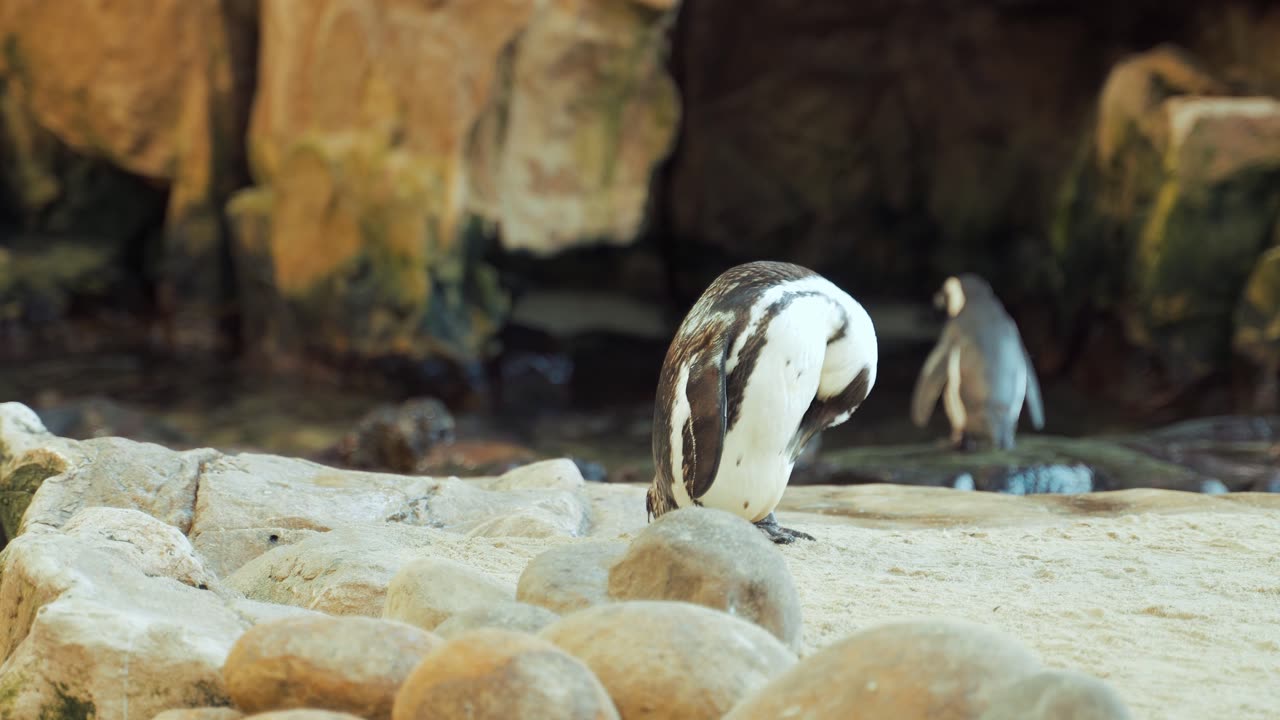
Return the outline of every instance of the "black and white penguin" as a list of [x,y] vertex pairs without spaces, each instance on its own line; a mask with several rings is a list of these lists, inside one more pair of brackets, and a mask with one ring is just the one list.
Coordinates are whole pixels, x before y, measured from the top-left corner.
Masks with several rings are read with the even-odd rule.
[[940,395],[952,429],[950,439],[954,449],[973,449],[978,440],[988,441],[997,449],[1013,449],[1018,420],[1025,405],[1033,427],[1043,429],[1044,415],[1038,378],[1017,327],[988,283],[977,274],[967,273],[947,278],[934,297],[935,305],[946,312],[948,319],[937,344],[924,363],[915,386],[911,407],[912,420],[919,427],[926,426]]
[[779,526],[773,513],[785,490],[798,455],[816,433],[845,422],[867,397],[876,380],[878,345],[873,323],[863,307],[835,284],[811,270],[788,262],[758,261],[735,266],[715,278],[682,321],[665,356],[657,392],[652,441],[655,475],[646,503],[650,521],[676,508],[698,505],[730,511],[756,524],[777,544],[814,536]]

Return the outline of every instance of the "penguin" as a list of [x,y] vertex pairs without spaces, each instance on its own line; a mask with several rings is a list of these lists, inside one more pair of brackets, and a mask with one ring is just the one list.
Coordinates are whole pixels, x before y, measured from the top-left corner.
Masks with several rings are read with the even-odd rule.
[[1035,430],[1043,429],[1044,415],[1038,378],[1017,327],[988,283],[977,274],[965,273],[947,278],[933,298],[935,307],[944,311],[948,318],[937,344],[928,356],[918,376],[911,403],[911,418],[918,427],[925,428],[941,393],[945,411],[951,426],[950,445],[957,450],[974,450],[978,440],[989,441],[996,449],[1007,450],[1014,448],[1017,423],[1025,406]]
[[696,505],[727,510],[757,525],[774,543],[787,544],[799,538],[814,540],[813,535],[779,526],[774,515],[799,455],[819,431],[845,423],[865,400],[876,382],[878,342],[870,316],[856,300],[824,277],[803,266],[779,261],[755,261],[731,267],[713,280],[682,320],[665,355],[656,392],[652,439],[655,475],[645,497],[649,522],[674,509]]

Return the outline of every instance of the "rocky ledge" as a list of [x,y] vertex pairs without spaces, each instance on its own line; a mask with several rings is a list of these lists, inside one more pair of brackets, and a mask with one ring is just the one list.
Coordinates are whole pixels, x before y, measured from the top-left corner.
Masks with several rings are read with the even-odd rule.
[[[0,610],[9,621],[0,633],[0,718],[222,720],[244,717],[295,720],[473,718],[978,718],[1267,718],[1280,663],[1280,631],[1264,609],[1280,592],[1274,581],[1280,495],[1245,492],[1217,495],[1156,489],[1026,496],[880,484],[790,489],[779,518],[819,540],[777,547],[744,521],[718,511],[692,507],[646,524],[642,486],[585,482],[571,460],[547,460],[487,478],[427,477],[339,470],[305,460],[203,449],[180,451],[113,437],[76,441],[50,434],[29,407],[0,404],[0,501],[7,541],[0,558]],[[1214,692],[1202,692],[1205,668],[1215,668]]]

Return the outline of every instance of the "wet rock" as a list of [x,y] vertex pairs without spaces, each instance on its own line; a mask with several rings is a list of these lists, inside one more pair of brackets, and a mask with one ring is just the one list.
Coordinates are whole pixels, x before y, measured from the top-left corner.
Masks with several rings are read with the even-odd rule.
[[766,631],[752,623],[700,605],[667,601],[632,601],[593,606],[566,616],[542,631],[541,636],[583,661],[593,671],[610,694],[621,717],[676,717],[697,720],[718,719],[746,697],[795,664],[797,656]]
[[1072,438],[1039,435],[1022,438],[1015,449],[1002,452],[985,451],[955,452],[933,443],[873,446],[829,451],[823,459],[830,469],[826,482],[833,484],[888,483],[948,487],[963,485],[972,489],[1023,495],[1043,493],[1078,494],[1092,491],[1147,487],[1199,492],[1209,477],[1191,467],[1152,454],[1131,444],[1128,438]]
[[433,630],[441,623],[467,608],[490,605],[513,599],[514,590],[463,564],[439,558],[424,556],[405,563],[392,578],[387,588],[383,617],[411,624],[426,630]]
[[220,669],[228,651],[249,624],[216,593],[188,584],[200,562],[172,527],[133,510],[94,508],[72,517],[65,528],[32,530],[12,540],[0,556],[0,611],[6,619],[0,638],[0,716],[18,718],[61,717],[72,707],[99,717],[151,717],[167,708],[228,705]]
[[1007,686],[993,695],[986,711],[977,720],[1128,720],[1132,717],[1127,707],[1116,691],[1103,681],[1081,672],[1069,670],[1046,670],[1024,678]]
[[415,473],[424,462],[429,452],[437,445],[454,440],[455,426],[454,418],[441,401],[428,397],[408,400],[398,405],[386,404],[375,408],[358,421],[357,426],[339,442],[336,452],[341,462],[348,467],[406,473]]
[[188,708],[167,710],[156,715],[152,720],[241,720],[245,715],[238,710],[228,707],[205,707],[203,708]]
[[500,629],[535,634],[558,619],[559,615],[542,607],[515,601],[507,601],[498,603],[467,608],[453,614],[446,620],[434,628],[433,632],[442,638],[449,639],[468,631],[484,628]]
[[934,718],[972,718],[984,712],[999,689],[1039,670],[1040,660],[1023,644],[1005,634],[969,622],[930,620],[914,622],[893,622],[866,629],[834,643],[804,659],[738,704],[723,720],[773,720],[801,708],[812,717],[838,717],[853,720],[888,718],[923,720]]
[[561,545],[544,551],[529,561],[519,579],[516,590],[516,600],[542,607],[563,614],[608,601],[609,570],[627,551],[627,543],[623,541],[600,540]]
[[1280,493],[1280,471],[1267,478],[1260,480],[1252,486],[1249,490],[1253,492]]
[[371,720],[388,720],[397,690],[417,664],[443,641],[430,633],[403,623],[362,617],[300,617],[259,624],[246,631],[231,648],[222,671],[228,692],[238,707],[248,713],[307,708],[347,712]]
[[608,594],[614,600],[679,600],[722,610],[765,628],[793,650],[798,651],[802,636],[801,604],[789,569],[780,550],[749,522],[730,513],[709,508],[691,507],[664,514],[635,536],[623,557],[609,569]]
[[600,681],[583,663],[542,638],[504,630],[482,629],[465,633],[447,642],[424,659],[407,679],[396,697],[393,720],[428,720],[466,717],[475,720],[549,720],[553,718],[569,720],[608,720],[620,717]]

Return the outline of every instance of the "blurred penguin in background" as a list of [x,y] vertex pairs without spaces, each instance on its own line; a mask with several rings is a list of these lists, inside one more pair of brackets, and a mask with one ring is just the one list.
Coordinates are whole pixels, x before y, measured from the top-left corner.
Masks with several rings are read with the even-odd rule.
[[947,320],[938,343],[927,358],[915,385],[911,407],[912,421],[920,428],[926,427],[940,395],[951,426],[950,445],[957,450],[972,450],[984,443],[1001,450],[1013,449],[1018,420],[1025,405],[1035,430],[1043,429],[1044,415],[1038,379],[1017,327],[987,282],[978,275],[967,273],[947,278],[934,297],[934,305],[946,312]]

